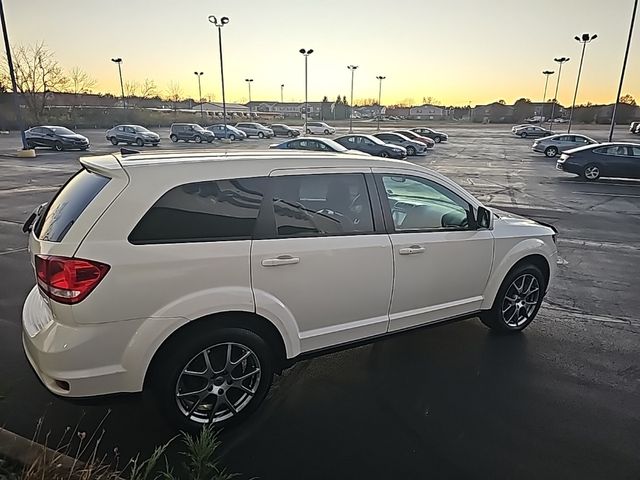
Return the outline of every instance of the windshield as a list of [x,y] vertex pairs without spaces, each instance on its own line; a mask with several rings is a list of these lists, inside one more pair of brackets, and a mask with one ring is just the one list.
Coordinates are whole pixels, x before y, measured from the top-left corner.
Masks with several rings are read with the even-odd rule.
[[364,135],[363,137],[369,140],[378,145],[385,145],[385,142],[376,137],[372,135]]
[[49,127],[55,134],[64,135],[73,135],[76,134],[72,131],[64,127]]
[[134,128],[136,132],[150,133],[150,131],[144,127],[140,126],[137,126],[135,127]]
[[204,129],[199,125],[193,125],[193,130],[200,132],[204,132]]
[[323,139],[322,141],[329,146],[338,152],[344,152],[348,150],[350,150],[333,140],[329,139]]

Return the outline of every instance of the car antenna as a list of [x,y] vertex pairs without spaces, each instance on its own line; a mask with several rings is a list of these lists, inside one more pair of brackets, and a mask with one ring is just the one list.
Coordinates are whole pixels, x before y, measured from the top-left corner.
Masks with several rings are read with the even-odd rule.
[[121,148],[120,151],[121,155],[124,156],[138,154],[140,153],[140,151],[126,148]]

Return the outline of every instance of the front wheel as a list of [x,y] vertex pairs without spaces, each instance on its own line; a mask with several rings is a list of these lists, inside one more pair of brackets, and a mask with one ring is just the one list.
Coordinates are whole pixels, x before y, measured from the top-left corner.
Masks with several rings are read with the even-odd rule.
[[202,140],[201,136],[197,135],[194,137],[194,141],[199,144],[200,142],[201,144]]
[[311,134],[311,130],[309,129],[306,130],[307,135],[310,135]]
[[597,180],[600,176],[601,174],[600,169],[597,165],[593,164],[586,165],[583,171],[583,176],[586,180],[593,181]]
[[289,131],[287,135],[289,136],[287,137],[293,137],[294,135],[293,131]]
[[209,423],[219,427],[239,421],[257,408],[265,398],[272,382],[274,369],[273,354],[265,340],[254,332],[240,328],[220,328],[203,331],[196,335],[185,336],[179,341],[170,345],[154,371],[153,385],[163,408],[180,428],[194,432]]
[[64,150],[64,146],[63,145],[60,141],[56,141],[54,145],[54,149],[57,151],[62,151]]
[[408,146],[407,148],[407,152],[408,156],[412,156],[416,155],[416,149],[412,146]]
[[386,151],[382,151],[380,154],[380,157],[384,158],[388,158],[389,156],[389,155]]
[[111,136],[110,141],[112,145],[117,146],[119,142],[116,137],[112,137]]
[[441,141],[441,137],[437,136],[434,138],[434,142],[436,143],[440,143]]
[[522,132],[520,135],[521,138],[525,138],[529,135],[525,132]]
[[136,139],[136,145],[140,147],[143,147],[144,145],[144,140],[140,138]]
[[532,264],[525,264],[511,271],[504,280],[496,296],[492,309],[481,313],[480,318],[485,325],[492,329],[503,332],[518,332],[524,330],[536,316],[546,290],[546,279],[538,267]]
[[330,131],[329,133],[329,130],[325,129],[324,132],[325,135],[329,135]]
[[177,143],[178,141],[178,137],[176,135],[172,134],[171,136],[170,134],[170,138],[172,142]]
[[235,134],[230,134],[229,136],[229,140],[234,141],[235,141],[236,137]]
[[263,139],[264,137],[264,133],[262,132],[258,132],[258,138]]
[[558,152],[558,151],[557,147],[551,146],[545,149],[544,153],[547,157],[552,158],[556,156]]

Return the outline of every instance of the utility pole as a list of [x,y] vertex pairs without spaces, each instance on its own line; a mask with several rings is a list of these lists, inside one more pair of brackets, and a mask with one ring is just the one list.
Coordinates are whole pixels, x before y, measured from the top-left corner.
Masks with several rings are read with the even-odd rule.
[[562,65],[571,59],[567,57],[561,57],[559,58],[554,58],[555,62],[559,63],[559,70],[555,92],[553,101],[551,114],[550,121],[550,129],[552,128],[552,124],[554,119],[555,106],[557,102],[557,98],[559,86],[560,79],[561,77]]
[[539,121],[540,126],[542,126],[544,115],[544,109],[546,101],[546,95],[549,77],[550,75],[554,74],[554,71],[553,71],[546,70],[542,72],[545,76],[545,85],[544,89],[542,106],[540,116],[540,123]]
[[354,65],[348,65],[348,67],[347,67],[351,72],[351,93],[350,108],[349,129],[349,133],[353,133],[352,123],[353,117],[353,100],[354,78],[354,73],[358,66]]
[[377,131],[380,131],[380,122],[382,113],[381,96],[382,80],[386,79],[386,76],[379,75],[375,77],[379,82],[379,87],[378,108],[377,129]]
[[205,73],[196,71],[193,73],[197,76],[198,80],[198,84],[199,98],[200,108],[201,118],[204,118],[202,101],[201,84],[201,76]]
[[583,61],[585,53],[586,44],[597,38],[597,34],[591,35],[587,33],[583,33],[581,37],[575,36],[574,39],[582,44],[582,49],[580,61],[579,68],[577,76],[576,84],[568,126],[568,134],[571,130],[573,113],[575,108],[575,104],[577,96]]

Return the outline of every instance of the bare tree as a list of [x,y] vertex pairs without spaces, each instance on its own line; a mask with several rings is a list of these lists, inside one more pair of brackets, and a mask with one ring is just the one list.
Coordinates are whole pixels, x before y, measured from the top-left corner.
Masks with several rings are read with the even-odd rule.
[[140,87],[140,86],[139,82],[135,81],[126,81],[125,80],[124,85],[125,96],[129,98],[134,97],[136,96]]
[[423,103],[426,104],[437,106],[441,106],[441,102],[436,98],[432,96],[426,96],[428,97],[423,97]]
[[158,90],[154,80],[147,78],[146,77],[140,87],[140,97],[146,99],[152,98],[158,95]]
[[88,75],[89,74],[76,66],[70,71],[67,91],[76,95],[90,93],[96,84],[96,80]]
[[167,91],[169,100],[173,101],[174,112],[177,108],[177,103],[181,100],[183,93],[182,89],[180,85],[177,81],[171,81],[168,86]]
[[[53,52],[47,48],[45,44],[41,42],[30,46],[19,46],[13,49],[13,60],[18,92],[22,94],[27,107],[32,112],[36,121],[40,119],[47,105],[48,98],[47,94],[51,92],[61,92],[66,90],[69,80],[65,75]],[[5,58],[2,67],[3,75],[7,74],[8,67]]]
[[209,92],[204,95],[204,100],[205,100],[210,103],[216,100],[216,94],[213,92]]
[[633,96],[629,94],[626,94],[620,97],[620,103],[634,106],[636,105],[636,101]]

